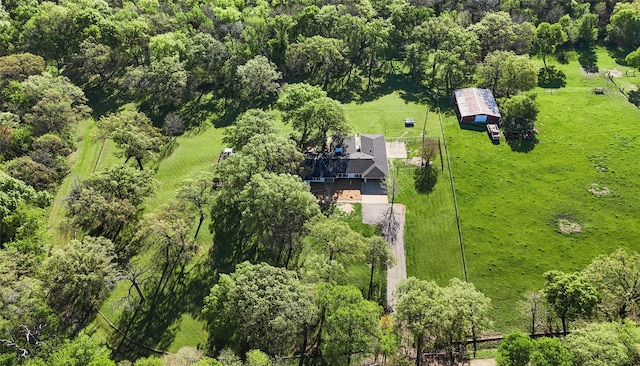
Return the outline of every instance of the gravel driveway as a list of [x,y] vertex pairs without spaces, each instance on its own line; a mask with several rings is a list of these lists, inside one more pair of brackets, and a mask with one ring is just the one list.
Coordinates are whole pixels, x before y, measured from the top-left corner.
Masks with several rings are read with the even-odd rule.
[[[387,296],[388,306],[393,307],[395,300],[393,294],[399,282],[407,277],[406,268],[406,262],[404,244],[405,206],[397,203],[394,206],[394,214],[395,218],[398,223],[398,229],[397,238],[395,244],[389,244],[391,249],[397,260],[396,265],[387,268]],[[362,217],[363,223],[377,225],[384,216],[390,206],[387,195],[372,195],[362,194]]]

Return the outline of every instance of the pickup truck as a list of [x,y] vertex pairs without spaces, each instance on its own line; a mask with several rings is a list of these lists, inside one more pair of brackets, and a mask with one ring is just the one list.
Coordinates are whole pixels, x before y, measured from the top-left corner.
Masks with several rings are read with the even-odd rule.
[[487,127],[487,131],[488,133],[490,138],[495,141],[500,139],[500,133],[497,125],[495,124],[487,124],[486,127]]

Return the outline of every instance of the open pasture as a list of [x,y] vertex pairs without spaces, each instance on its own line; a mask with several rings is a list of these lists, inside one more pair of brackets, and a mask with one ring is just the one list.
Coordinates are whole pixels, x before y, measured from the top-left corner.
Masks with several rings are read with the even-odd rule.
[[[640,177],[636,164],[640,157],[640,111],[626,101],[614,85],[605,79],[606,68],[602,67],[599,75],[585,74],[577,62],[555,66],[566,74],[567,87],[551,90],[537,88],[539,142],[532,147],[514,147],[524,151],[514,151],[503,138],[500,145],[492,145],[485,134],[461,129],[452,121],[446,126],[464,239],[469,279],[492,299],[497,330],[526,327],[526,318],[517,305],[527,291],[538,290],[543,286],[543,273],[549,270],[577,271],[583,268],[597,255],[610,252],[619,247],[640,251],[640,226],[637,219],[640,215]],[[604,50],[598,50],[599,65],[615,66]],[[605,95],[594,94],[593,87],[605,87]],[[619,82],[630,83],[639,81],[621,76]]]

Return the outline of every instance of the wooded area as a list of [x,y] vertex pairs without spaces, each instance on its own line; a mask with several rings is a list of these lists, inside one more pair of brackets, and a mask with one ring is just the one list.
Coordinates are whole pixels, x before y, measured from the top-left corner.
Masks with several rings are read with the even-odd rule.
[[[335,213],[332,203],[320,205],[300,177],[305,151],[326,151],[328,138],[347,136],[352,130],[342,102],[373,100],[391,90],[400,90],[408,99],[447,109],[452,90],[473,85],[491,89],[503,109],[503,129],[517,137],[534,133],[538,109],[532,89],[558,87],[563,75],[547,62],[576,51],[585,71],[598,67],[589,57],[596,44],[606,44],[621,62],[640,69],[640,2],[524,1],[374,0],[346,1],[145,0],[127,1],[65,0],[59,1],[9,0],[0,9],[0,365],[182,365],[359,364],[363,362],[454,364],[471,356],[465,342],[491,329],[490,300],[471,284],[454,278],[445,286],[411,277],[398,287],[395,311],[386,307],[384,271],[395,259],[377,229],[352,223]],[[621,251],[595,259],[583,272],[547,272],[545,289],[528,295],[532,334],[580,326],[565,342],[548,339],[533,341],[520,333],[507,338],[497,360],[503,365],[544,365],[558,355],[564,364],[583,365],[589,357],[601,357],[608,366],[640,363],[637,352],[630,351],[640,343],[637,326],[639,254]],[[181,183],[174,193],[155,175],[160,162],[170,157],[179,137],[211,127],[222,129],[223,142],[234,151],[227,159]],[[92,144],[101,144],[100,160],[111,145],[118,164],[83,176],[69,176],[77,157],[76,127],[84,121],[95,121],[97,128]],[[207,343],[193,342],[176,353],[165,353],[176,331],[169,326],[184,313],[206,325]],[[424,195],[434,190],[439,171],[429,163],[415,170],[416,185]],[[52,201],[65,180],[71,182],[60,212],[61,227],[47,227]],[[102,307],[111,307],[110,333],[98,330]],[[146,204],[161,191],[171,197],[152,209]],[[595,345],[616,344],[610,353],[600,354]],[[435,150],[423,146],[424,161],[435,159]],[[541,57],[544,66],[539,70],[530,57]],[[625,321],[621,323],[585,323],[592,320]],[[116,293],[119,300],[105,304]]]

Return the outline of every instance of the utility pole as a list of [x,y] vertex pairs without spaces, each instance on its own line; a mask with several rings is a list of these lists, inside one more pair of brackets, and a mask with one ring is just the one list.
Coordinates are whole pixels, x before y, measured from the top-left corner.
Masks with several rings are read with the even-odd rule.
[[426,125],[429,112],[429,107],[427,107],[427,109],[423,126],[422,136],[421,151],[421,167],[425,167],[424,158],[425,138],[426,132]]

